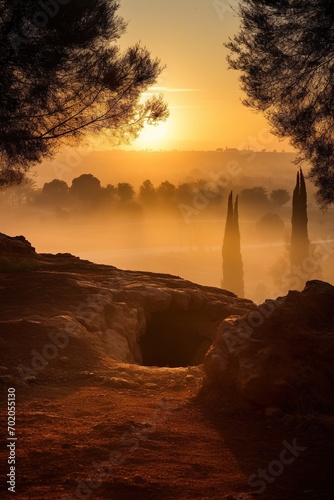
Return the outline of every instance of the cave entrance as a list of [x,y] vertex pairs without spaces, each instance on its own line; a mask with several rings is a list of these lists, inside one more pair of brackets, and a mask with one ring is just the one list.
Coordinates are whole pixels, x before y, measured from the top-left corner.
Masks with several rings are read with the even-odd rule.
[[195,317],[194,312],[176,311],[169,309],[164,311],[153,313],[147,326],[146,332],[142,338],[140,344],[144,366],[173,367],[179,367],[194,366],[203,363],[204,357],[211,344],[211,339],[199,334],[199,329],[200,319]]

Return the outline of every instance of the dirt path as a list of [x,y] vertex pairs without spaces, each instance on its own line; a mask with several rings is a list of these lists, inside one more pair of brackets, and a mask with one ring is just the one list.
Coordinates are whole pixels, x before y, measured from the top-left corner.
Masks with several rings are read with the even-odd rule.
[[[262,415],[233,410],[221,402],[214,407],[196,402],[193,398],[199,386],[202,375],[200,368],[158,369],[124,365],[117,365],[90,372],[81,371],[76,377],[66,377],[38,385],[18,388],[17,417],[17,499],[32,499],[231,499],[246,500],[254,498],[268,499],[333,499],[331,480],[333,445],[329,440],[287,425],[286,419],[270,419]],[[253,487],[247,484],[249,477],[260,469],[268,469],[269,464],[277,477],[267,476],[271,482],[253,477]],[[283,441],[293,446],[294,440],[297,445],[296,457],[286,451],[285,457],[289,464],[279,465],[279,457],[285,446]],[[4,463],[6,451],[1,447],[1,463]],[[1,488],[6,483],[2,477]]]

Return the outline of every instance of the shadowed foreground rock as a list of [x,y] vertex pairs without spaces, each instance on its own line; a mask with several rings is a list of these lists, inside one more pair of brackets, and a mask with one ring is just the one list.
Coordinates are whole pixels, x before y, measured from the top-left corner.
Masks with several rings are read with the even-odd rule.
[[213,343],[205,358],[204,368],[206,375],[204,390],[215,387],[223,393],[231,392],[237,394],[241,399],[263,407],[279,407],[283,409],[330,411],[334,411],[334,287],[322,281],[309,281],[302,292],[290,291],[287,296],[273,301],[267,301],[255,310],[242,317],[230,317],[217,327],[213,335]]

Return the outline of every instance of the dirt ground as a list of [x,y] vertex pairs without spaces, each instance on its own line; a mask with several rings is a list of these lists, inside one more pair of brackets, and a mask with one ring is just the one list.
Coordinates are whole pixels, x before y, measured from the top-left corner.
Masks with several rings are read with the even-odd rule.
[[[213,499],[246,500],[254,498],[280,500],[333,498],[332,474],[333,442],[326,435],[292,425],[287,417],[269,418],[262,413],[233,409],[227,400],[220,400],[211,405],[195,398],[203,375],[201,367],[171,369],[167,368],[152,368],[114,363],[109,365],[90,367],[90,371],[79,371],[75,376],[64,374],[61,378],[52,380],[45,377],[36,384],[17,386],[17,437],[16,498],[23,499]],[[285,444],[296,445],[294,458],[290,451],[286,455],[288,464],[279,466],[278,461]],[[2,476],[6,471],[7,449],[1,446]],[[258,474],[258,469],[266,469],[268,481],[253,476],[248,484],[250,476]],[[12,494],[6,491],[4,476],[1,480],[2,498]],[[3,403],[6,397],[6,387],[1,387]],[[269,474],[268,470],[274,471],[276,478]]]

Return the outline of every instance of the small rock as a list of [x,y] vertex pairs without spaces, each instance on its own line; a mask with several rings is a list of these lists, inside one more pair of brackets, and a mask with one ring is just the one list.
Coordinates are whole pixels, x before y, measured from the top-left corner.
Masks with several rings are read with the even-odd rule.
[[145,387],[149,389],[154,389],[158,388],[158,384],[152,383],[149,383],[145,384]]
[[125,379],[116,377],[111,377],[113,378],[106,378],[104,382],[104,384],[112,387],[119,388],[133,388],[134,386],[134,384]]
[[138,475],[135,475],[137,476],[133,476],[135,477],[133,478],[136,483],[143,484],[146,482],[144,478]]
[[28,376],[26,376],[23,380],[24,383],[27,384],[37,383],[37,379],[36,376],[30,375]]
[[1,375],[0,378],[0,384],[12,384],[13,380],[14,381],[13,377],[12,377],[8,375]]
[[69,362],[69,358],[66,356],[62,356],[60,359],[61,362],[64,363],[64,364]]
[[0,371],[1,373],[9,371],[8,370],[8,368],[4,366],[0,366]]

